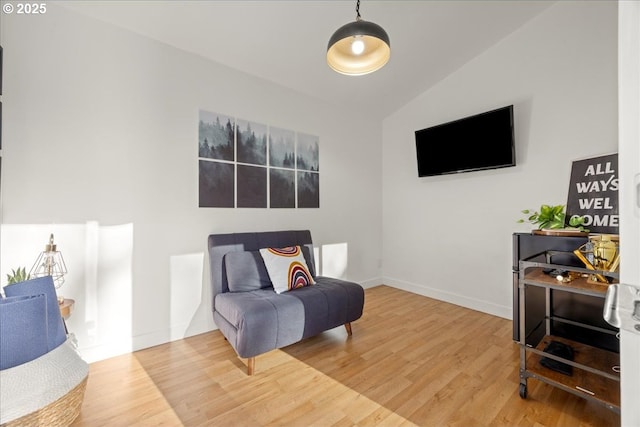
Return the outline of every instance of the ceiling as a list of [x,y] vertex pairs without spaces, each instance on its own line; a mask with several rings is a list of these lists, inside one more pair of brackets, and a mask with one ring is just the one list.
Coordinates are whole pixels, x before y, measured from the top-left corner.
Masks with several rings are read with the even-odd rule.
[[382,119],[489,48],[555,3],[550,0],[469,0],[391,1],[363,0],[359,6],[362,19],[374,22],[385,29],[391,39],[391,60],[380,71],[364,76],[345,76],[330,70],[325,59],[327,43],[334,30],[356,18],[356,1],[337,0],[237,1],[110,0],[72,1],[55,2],[67,8],[113,24],[236,69],[321,100]]

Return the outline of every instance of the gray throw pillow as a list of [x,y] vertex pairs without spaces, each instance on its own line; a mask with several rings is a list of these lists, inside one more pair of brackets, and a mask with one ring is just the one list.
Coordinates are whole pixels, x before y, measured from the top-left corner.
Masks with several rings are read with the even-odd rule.
[[238,252],[229,252],[224,257],[228,286],[230,292],[243,292],[256,290],[271,287],[272,285],[262,257],[258,251],[240,251]]

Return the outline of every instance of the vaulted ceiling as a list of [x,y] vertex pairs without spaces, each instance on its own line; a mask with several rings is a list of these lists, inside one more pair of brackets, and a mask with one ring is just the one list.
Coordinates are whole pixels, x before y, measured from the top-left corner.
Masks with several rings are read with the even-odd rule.
[[387,65],[375,73],[357,77],[341,75],[331,70],[325,60],[328,39],[337,28],[355,19],[356,0],[218,1],[131,0],[127,1],[100,0],[55,2],[65,7],[110,23],[310,96],[382,119],[456,70],[513,32],[556,2],[549,0],[440,0],[418,1],[391,0],[387,1],[363,0],[359,6],[362,18],[382,26],[391,38],[391,59]]

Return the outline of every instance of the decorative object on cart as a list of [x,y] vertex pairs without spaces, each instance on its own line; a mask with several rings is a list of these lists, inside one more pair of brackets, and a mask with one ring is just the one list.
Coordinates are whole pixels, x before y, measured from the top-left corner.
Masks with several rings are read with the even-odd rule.
[[389,36],[383,28],[375,23],[363,20],[359,12],[360,0],[356,1],[356,20],[343,26],[336,30],[329,40],[326,57],[328,65],[336,72],[347,75],[357,76],[371,73],[383,67],[388,61],[391,53]]
[[528,215],[526,219],[520,219],[516,222],[521,223],[528,222],[539,227],[532,232],[535,234],[573,236],[588,236],[589,230],[584,227],[584,218],[580,216],[572,216],[567,222],[565,210],[565,205],[552,205],[542,204],[539,211],[526,209],[521,211],[523,214]]
[[619,240],[617,236],[602,234],[603,235],[591,236],[589,240],[592,245],[593,259],[594,266],[598,269],[614,272],[618,270],[619,264]]
[[[567,360],[574,361],[574,352],[572,347],[564,343],[553,340],[547,344],[543,351],[549,354],[560,357]],[[573,374],[573,370],[572,366],[554,359],[548,357],[544,357],[539,360],[541,365],[547,368],[561,373],[570,376]]]
[[71,338],[67,338],[57,301],[55,287],[51,276],[46,276],[5,286],[6,298],[0,298],[0,426],[69,426],[80,413],[90,367],[78,354]]
[[[47,276],[51,276],[55,285],[55,289],[59,289],[64,283],[64,275],[68,272],[61,252],[57,250],[57,246],[54,242],[54,234],[50,235],[49,243],[45,245],[45,249],[37,258],[30,271],[30,276],[34,278]],[[59,294],[58,297],[58,301],[61,302],[65,299]]]
[[[614,272],[618,271],[620,258],[619,243],[617,236],[603,234],[590,236],[588,242],[580,246],[574,253],[585,265],[589,270],[600,271]],[[597,273],[589,275],[589,281],[597,283],[609,283],[611,279]]]
[[8,285],[21,282],[30,279],[30,274],[27,273],[25,267],[18,267],[17,271],[13,269],[12,268],[11,273],[7,274],[7,285]]

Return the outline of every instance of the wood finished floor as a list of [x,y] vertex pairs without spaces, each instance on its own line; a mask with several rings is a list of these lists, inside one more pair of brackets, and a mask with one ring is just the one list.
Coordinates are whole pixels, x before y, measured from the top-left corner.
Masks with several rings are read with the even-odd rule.
[[352,324],[353,336],[349,339],[344,328],[337,328],[284,349],[272,351],[257,358],[255,376],[246,376],[246,360],[239,359],[218,330],[91,364],[88,384],[82,409],[73,426],[392,426],[568,426],[620,426],[620,416],[601,406],[534,380],[529,380],[528,397],[525,401],[518,394],[518,346],[513,342],[511,321],[385,286],[366,289],[365,310],[362,318]]

